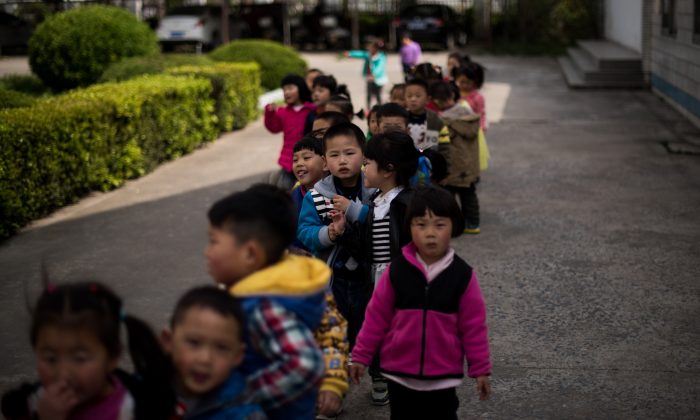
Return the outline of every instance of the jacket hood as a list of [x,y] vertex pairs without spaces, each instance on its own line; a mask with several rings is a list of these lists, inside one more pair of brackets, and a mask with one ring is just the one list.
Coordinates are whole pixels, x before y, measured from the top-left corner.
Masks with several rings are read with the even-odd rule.
[[441,116],[445,124],[452,130],[463,136],[470,137],[474,135],[474,133],[478,132],[478,126],[480,123],[480,115],[473,112],[466,108],[456,104],[455,106],[443,112]]
[[288,255],[278,263],[254,273],[235,284],[230,288],[230,292],[235,295],[241,297],[272,295],[280,295],[292,297],[319,293],[326,289],[332,271],[320,260],[314,258],[292,255]]
[[[337,194],[337,191],[333,179],[333,175],[329,175],[316,183],[314,189],[320,194],[327,198],[331,198]],[[359,182],[361,183],[362,187],[362,199],[367,200],[376,190],[375,188],[371,188],[365,187],[364,182],[364,174],[360,172]]]

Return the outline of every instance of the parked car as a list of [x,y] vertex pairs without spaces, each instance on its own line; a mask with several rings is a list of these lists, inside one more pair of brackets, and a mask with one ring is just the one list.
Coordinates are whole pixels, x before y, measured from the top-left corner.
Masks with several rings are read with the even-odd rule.
[[8,52],[25,52],[27,48],[29,39],[32,34],[34,29],[32,24],[14,15],[0,11],[0,54],[5,54]]
[[[156,31],[158,39],[165,51],[177,45],[187,44],[194,45],[198,51],[205,49],[211,49],[221,44],[221,22],[222,10],[220,6],[184,6],[169,10],[159,23]],[[229,16],[229,39],[237,38],[238,24]]]
[[404,32],[410,32],[413,40],[423,45],[437,45],[451,50],[457,45],[464,45],[467,41],[467,29],[459,15],[449,6],[437,4],[420,4],[407,7],[401,10],[398,18],[393,21],[397,32],[397,40],[400,40]]

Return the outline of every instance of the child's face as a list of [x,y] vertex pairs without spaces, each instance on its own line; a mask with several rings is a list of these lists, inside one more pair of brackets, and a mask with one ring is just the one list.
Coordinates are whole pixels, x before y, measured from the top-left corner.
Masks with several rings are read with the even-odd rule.
[[320,75],[321,75],[321,73],[316,71],[315,71],[308,73],[305,77],[305,81],[310,91],[311,90],[313,89],[313,82],[316,77]]
[[97,400],[109,394],[113,388],[107,376],[117,367],[118,358],[110,355],[106,348],[95,334],[85,330],[61,328],[53,326],[46,326],[41,328],[37,336],[35,351],[39,377],[42,385],[45,389],[57,389],[54,387],[63,387],[66,402],[73,401],[77,405]]
[[412,239],[416,246],[421,257],[427,263],[432,263],[437,261],[445,255],[449,249],[452,230],[452,222],[450,218],[437,216],[429,210],[423,216],[412,218],[410,227]]
[[379,125],[376,112],[369,114],[368,123],[368,127],[370,132],[373,136],[379,134],[380,132]]
[[469,92],[475,89],[475,85],[473,81],[463,75],[460,75],[456,78],[455,82],[459,89],[463,92]]
[[299,90],[296,85],[291,84],[287,85],[282,86],[284,98],[285,103],[289,105],[294,105],[300,102],[299,94]]
[[364,183],[365,187],[372,188],[381,188],[384,184],[387,179],[391,177],[391,173],[379,168],[377,162],[371,159],[365,159],[365,164],[363,168],[364,175]]
[[310,150],[304,149],[294,153],[293,158],[293,172],[298,181],[307,189],[313,188],[316,183],[324,177],[324,162],[323,157]]
[[328,171],[334,176],[349,183],[356,182],[361,169],[363,158],[363,153],[355,138],[350,136],[343,135],[339,135],[326,140],[326,148],[324,157]]
[[249,243],[240,243],[234,236],[234,235],[224,228],[209,226],[209,241],[205,253],[208,263],[208,269],[209,273],[217,283],[230,286],[255,271],[257,263],[251,254]]
[[173,332],[163,334],[163,343],[166,351],[171,354],[172,360],[177,373],[176,383],[178,392],[186,396],[198,396],[206,394],[225,382],[234,368],[240,365],[243,359],[245,345],[240,341],[241,327],[233,317],[225,316],[209,308],[196,306],[187,310],[180,321],[173,328]]
[[326,132],[331,126],[330,120],[322,119],[318,119],[318,118],[313,121],[311,135],[316,138],[323,138]]
[[385,116],[380,119],[379,124],[379,131],[382,133],[386,133],[391,131],[408,132],[407,121],[402,117],[396,116]]
[[314,103],[318,106],[327,104],[331,97],[331,92],[329,89],[322,86],[315,86],[312,91],[312,99]]
[[415,85],[411,85],[406,87],[405,94],[406,102],[406,106],[409,111],[414,114],[422,114],[425,110],[425,106],[428,101],[428,96],[426,91],[423,86]]
[[391,91],[390,98],[390,102],[396,103],[405,108],[406,106],[405,94],[405,90],[403,89],[395,89]]

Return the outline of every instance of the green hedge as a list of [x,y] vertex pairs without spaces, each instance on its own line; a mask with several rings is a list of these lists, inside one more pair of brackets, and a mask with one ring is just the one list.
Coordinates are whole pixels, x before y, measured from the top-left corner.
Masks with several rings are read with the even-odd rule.
[[126,82],[97,85],[39,101],[31,107],[0,111],[0,238],[6,238],[31,220],[42,216],[63,205],[71,203],[92,189],[108,190],[152,169],[160,162],[179,156],[216,137],[217,131],[211,85],[207,80],[180,76],[161,75],[143,77]]
[[43,84],[43,82],[37,77],[33,75],[26,75],[12,74],[0,77],[0,88],[3,88],[23,93],[32,96],[39,96],[50,93],[49,88]]
[[185,66],[167,70],[168,73],[176,75],[190,75],[210,80],[213,90],[212,94],[216,104],[216,112],[220,131],[228,131],[235,128],[241,128],[257,116],[257,103],[260,93],[260,67],[255,63],[220,63],[210,66]]
[[279,88],[282,79],[289,73],[303,75],[306,69],[307,64],[294,49],[273,41],[261,40],[236,40],[217,48],[208,55],[216,61],[233,62],[256,62],[260,65],[262,73],[261,78],[262,85],[267,91]]
[[13,90],[7,89],[0,87],[0,109],[6,109],[13,108],[26,107],[31,105],[35,102],[35,98],[31,96],[24,93]]
[[214,64],[213,60],[204,55],[186,54],[163,54],[161,55],[156,55],[126,58],[109,66],[100,78],[100,82],[109,82],[124,81],[146,74],[156,74],[163,73],[167,68],[178,67],[188,65],[207,65]]

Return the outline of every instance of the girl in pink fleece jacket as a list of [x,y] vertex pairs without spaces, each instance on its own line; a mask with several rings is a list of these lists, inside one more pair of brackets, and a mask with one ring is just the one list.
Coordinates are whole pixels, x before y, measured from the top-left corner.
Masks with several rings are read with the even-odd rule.
[[311,94],[305,81],[300,75],[287,75],[282,81],[281,85],[283,90],[285,106],[280,108],[275,104],[269,104],[265,107],[264,120],[265,127],[272,133],[283,132],[283,144],[278,161],[281,168],[280,174],[275,184],[283,189],[290,190],[296,182],[295,177],[292,172],[293,148],[296,142],[303,137],[305,123],[309,114],[315,110],[315,106],[311,101]]
[[374,354],[379,350],[381,374],[387,378],[392,419],[419,418],[444,419],[457,419],[458,400],[456,390],[464,375],[464,359],[468,364],[468,375],[476,380],[480,399],[487,400],[491,392],[489,377],[491,371],[485,306],[476,275],[470,266],[453,252],[449,240],[462,234],[464,220],[453,197],[445,190],[434,188],[421,188],[416,190],[407,210],[406,217],[409,223],[413,242],[405,246],[400,257],[394,259],[379,281],[367,308],[364,322],[353,349],[350,376],[354,383],[359,383]]

